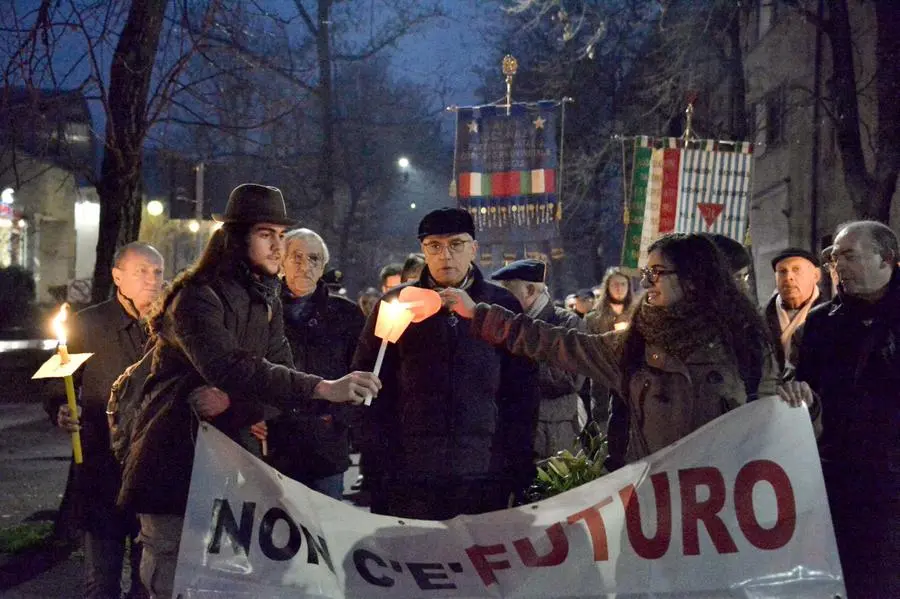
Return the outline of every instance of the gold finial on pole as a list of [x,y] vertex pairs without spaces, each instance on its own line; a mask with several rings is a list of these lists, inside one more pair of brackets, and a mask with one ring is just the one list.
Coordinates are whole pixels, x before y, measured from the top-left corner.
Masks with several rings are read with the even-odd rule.
[[682,137],[683,140],[687,141],[691,140],[694,136],[692,126],[692,122],[694,111],[693,101],[690,101],[685,111],[686,119],[686,123],[684,131]]
[[513,79],[517,72],[518,66],[517,60],[512,55],[506,54],[502,60],[502,71],[505,77],[506,85],[506,104],[507,116],[509,116],[511,108],[512,98],[511,92]]

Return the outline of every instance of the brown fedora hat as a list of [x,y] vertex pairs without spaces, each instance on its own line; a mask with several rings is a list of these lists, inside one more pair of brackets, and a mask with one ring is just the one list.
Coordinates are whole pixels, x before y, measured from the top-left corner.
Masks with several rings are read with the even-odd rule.
[[245,183],[234,188],[230,194],[224,215],[216,219],[226,223],[242,223],[246,224],[267,223],[287,226],[291,227],[297,225],[298,221],[288,218],[282,192],[276,187],[252,183]]

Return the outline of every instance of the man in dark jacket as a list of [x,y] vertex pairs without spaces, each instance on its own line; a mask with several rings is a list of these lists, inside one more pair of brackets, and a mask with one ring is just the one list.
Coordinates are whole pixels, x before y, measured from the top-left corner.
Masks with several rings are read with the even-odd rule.
[[[301,371],[327,378],[338,378],[348,373],[359,336],[365,323],[365,318],[355,304],[341,296],[330,294],[321,276],[330,257],[325,241],[316,233],[308,229],[295,229],[285,235],[284,284],[282,295],[284,310],[285,331],[293,353],[294,367]],[[349,448],[349,428],[355,407],[316,402],[291,408],[269,422],[267,440],[270,463],[281,472],[317,491],[340,500],[343,494],[343,475],[350,465]]]
[[811,309],[824,302],[818,287],[821,276],[818,258],[812,253],[801,248],[787,248],[776,255],[771,262],[775,274],[776,292],[766,305],[764,315],[770,330],[780,373],[791,377],[797,364],[802,336],[803,326]]
[[[539,404],[536,365],[473,338],[469,333],[469,323],[443,309],[429,319],[410,325],[396,344],[389,345],[381,371],[384,387],[364,414],[368,428],[364,450],[374,512],[403,517],[442,520],[464,513],[479,513],[506,508],[513,493],[523,491],[533,479],[532,442]],[[475,297],[521,312],[517,299],[500,287],[486,281],[473,262],[478,250],[472,217],[463,210],[444,208],[425,215],[417,232],[427,262],[418,282],[409,284],[434,290],[450,286],[465,288]],[[381,341],[374,334],[378,313],[377,307],[364,329],[354,360],[354,368],[373,368]],[[396,288],[383,298],[389,302],[400,293]]]
[[859,221],[844,226],[835,237],[832,259],[840,280],[838,297],[814,309],[807,318],[794,387],[810,387],[821,399],[823,426],[820,448],[825,481],[848,597],[871,599],[900,597],[900,439],[900,271],[896,266],[900,251],[896,235],[886,225],[871,221]]
[[157,334],[153,369],[145,388],[146,396],[134,424],[133,438],[125,461],[119,503],[138,513],[144,547],[140,575],[153,599],[172,596],[176,564],[191,477],[198,415],[234,437],[239,430],[260,420],[263,405],[286,410],[318,400],[333,402],[360,402],[379,391],[378,379],[368,372],[352,373],[333,381],[292,369],[293,361],[285,334],[277,275],[281,268],[285,230],[295,222],[287,218],[283,197],[277,188],[253,184],[238,185],[229,198],[222,228],[214,233],[196,265],[175,281],[158,312],[151,317],[152,331]]
[[[85,581],[85,598],[119,598],[124,554],[129,538],[136,539],[138,528],[136,517],[116,507],[116,502],[120,481],[120,467],[111,451],[108,426],[105,411],[112,384],[123,371],[143,355],[148,336],[143,319],[162,289],[164,263],[161,254],[148,243],[134,242],[119,249],[114,256],[112,273],[116,297],[78,312],[70,323],[68,345],[71,352],[94,354],[79,372],[79,415],[72,415],[62,398],[54,398],[47,407],[59,426],[69,431],[80,426],[85,459],[82,465],[71,467],[67,486],[61,508],[60,526],[83,530]],[[131,579],[130,597],[146,596],[138,577],[139,547],[131,543]]]
[[[538,422],[534,439],[534,452],[537,459],[551,457],[563,449],[574,450],[577,444],[577,438],[586,423],[587,415],[578,392],[584,384],[584,377],[567,371],[541,364],[539,377],[541,398]],[[516,297],[527,315],[556,326],[584,331],[585,322],[572,312],[554,306],[545,284],[546,264],[537,260],[525,259],[513,262],[493,273],[491,277]]]

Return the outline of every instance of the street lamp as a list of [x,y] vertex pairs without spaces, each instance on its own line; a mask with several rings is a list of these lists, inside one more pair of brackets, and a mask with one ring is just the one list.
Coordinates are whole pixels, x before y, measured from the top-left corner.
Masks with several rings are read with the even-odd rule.
[[156,200],[152,200],[147,203],[147,211],[149,215],[154,216],[158,216],[163,213],[164,209],[162,202]]
[[410,166],[410,162],[408,158],[406,157],[400,157],[397,162],[398,166],[402,169],[406,169]]
[[9,205],[14,203],[14,188],[7,187],[0,192],[0,202]]
[[200,223],[196,220],[191,220],[189,223],[188,227],[191,233],[198,233],[200,229]]

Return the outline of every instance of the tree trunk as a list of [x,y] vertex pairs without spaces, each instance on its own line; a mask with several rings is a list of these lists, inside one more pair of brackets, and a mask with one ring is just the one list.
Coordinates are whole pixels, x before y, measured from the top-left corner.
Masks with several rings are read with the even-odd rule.
[[897,33],[900,29],[900,7],[894,2],[881,1],[875,3],[877,30],[876,53],[876,91],[878,103],[878,117],[875,170],[874,174],[875,184],[874,193],[870,195],[869,216],[886,223],[889,221],[892,198],[895,192],[900,164],[900,77],[900,37]]
[[846,187],[855,213],[858,218],[873,218],[877,216],[871,213],[871,198],[875,190],[874,180],[869,174],[866,167],[860,132],[860,121],[853,55],[854,51],[847,0],[828,0],[828,11],[831,23],[830,38],[832,50],[833,72],[832,80],[836,135],[842,162]]
[[322,125],[322,141],[319,168],[319,185],[321,197],[321,211],[323,223],[329,233],[336,229],[334,198],[335,188],[334,177],[334,108],[332,68],[330,41],[330,11],[332,0],[319,0],[317,13],[318,19],[316,35],[319,81],[318,92],[321,105]]
[[138,238],[142,211],[141,189],[142,146],[147,132],[147,105],[150,85],[160,37],[167,0],[144,0],[132,2],[112,60],[106,108],[107,112],[106,141],[100,179],[97,189],[100,201],[100,221],[96,260],[93,279],[92,299],[95,303],[108,299],[112,282],[112,259],[116,249]]
[[733,140],[740,141],[747,141],[749,131],[746,98],[746,80],[742,47],[740,35],[741,11],[735,10],[727,29],[730,49],[728,70],[730,78],[730,99],[731,103],[730,116],[730,134]]

